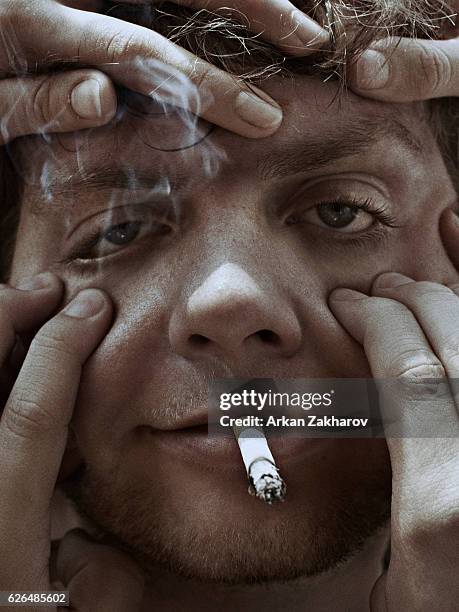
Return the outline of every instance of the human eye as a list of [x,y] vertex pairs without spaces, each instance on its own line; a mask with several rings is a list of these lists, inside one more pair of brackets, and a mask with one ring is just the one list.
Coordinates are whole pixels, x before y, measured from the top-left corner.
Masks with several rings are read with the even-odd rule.
[[172,231],[172,224],[167,217],[155,212],[145,205],[138,206],[124,206],[93,216],[82,223],[71,233],[69,251],[65,256],[63,262],[69,264],[88,265],[92,262],[97,262],[114,257],[121,251],[132,247],[146,239],[158,240]]
[[330,200],[323,201],[304,211],[292,213],[286,220],[287,225],[293,225],[299,223],[308,223],[343,233],[356,233],[365,231],[380,223],[390,227],[396,226],[395,219],[381,206],[375,203],[369,198],[362,200],[356,198],[342,197],[338,197]]

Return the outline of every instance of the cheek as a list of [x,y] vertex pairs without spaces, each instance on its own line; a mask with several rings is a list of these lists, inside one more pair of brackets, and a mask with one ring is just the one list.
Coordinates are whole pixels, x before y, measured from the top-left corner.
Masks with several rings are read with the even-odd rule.
[[435,215],[430,215],[420,219],[412,229],[401,240],[405,246],[403,255],[399,257],[397,271],[409,276],[418,280],[428,280],[444,284],[449,284],[458,280],[458,274],[451,262],[444,248],[439,231],[439,212]]
[[[112,295],[117,311],[114,323],[108,334],[84,367],[74,418],[74,426],[80,447],[85,457],[96,458],[97,463],[112,462],[111,452],[119,454],[137,425],[141,424],[146,413],[152,409],[151,401],[155,396],[156,377],[160,374],[158,364],[167,363],[167,342],[166,325],[168,310],[164,295],[158,290],[149,292],[148,299],[146,290],[133,291],[131,286],[130,297],[122,300]],[[123,292],[120,286],[115,293]]]
[[329,312],[328,305],[328,297],[334,289],[342,287],[351,288],[366,293],[370,291],[373,280],[381,272],[391,266],[391,262],[396,260],[396,243],[388,240],[383,243],[379,242],[369,242],[360,246],[350,246],[336,242],[331,239],[329,243],[319,243],[313,252],[306,252],[301,268],[301,276],[304,280],[308,293],[314,291],[322,302],[324,311]]

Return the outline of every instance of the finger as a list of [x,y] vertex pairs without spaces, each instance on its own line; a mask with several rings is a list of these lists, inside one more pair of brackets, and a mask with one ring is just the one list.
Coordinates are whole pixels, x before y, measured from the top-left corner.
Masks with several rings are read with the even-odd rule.
[[24,533],[25,526],[36,525],[37,517],[46,517],[66,443],[69,423],[71,419],[83,364],[94,350],[106,332],[111,318],[111,307],[106,295],[97,290],[84,290],[66,308],[43,326],[34,338],[5,408],[0,423],[0,484],[2,508],[1,524],[8,530],[7,534],[0,532],[0,540],[14,542],[16,533]]
[[[402,539],[408,556],[425,552],[425,530],[435,533],[440,526],[451,536],[445,517],[454,516],[457,506],[456,494],[458,445],[458,417],[451,393],[432,394],[431,385],[424,381],[444,377],[445,373],[441,363],[433,353],[414,316],[403,304],[391,299],[366,296],[358,292],[339,289],[330,295],[330,306],[338,319],[351,335],[363,345],[373,374],[379,384],[380,400],[393,477],[392,513],[391,520],[393,538],[398,542]],[[435,529],[432,516],[439,516]]]
[[92,70],[78,70],[70,72],[25,78],[12,78],[0,80],[0,144],[4,144],[17,137],[37,133],[68,132],[103,125],[114,117],[117,103],[115,89],[109,78],[103,73]]
[[56,275],[46,273],[25,280],[20,285],[20,289],[14,288],[10,285],[0,285],[0,417],[25,356],[23,341],[23,334],[32,333],[50,317],[58,306],[62,295],[62,284]]
[[448,255],[456,269],[459,271],[459,216],[452,209],[446,209],[442,214],[440,218],[440,233],[442,241]]
[[[249,3],[245,0],[235,0],[231,2],[219,0],[175,0],[176,4],[196,8],[201,8],[216,12],[224,10],[224,14],[247,25],[248,29],[265,40],[274,44],[285,53],[294,55],[303,56],[318,50],[330,41],[327,31],[316,22],[299,10],[289,0],[253,0]],[[123,0],[123,4],[148,4],[148,0]]]
[[144,584],[143,574],[131,558],[120,550],[94,542],[81,528],[68,532],[61,542],[58,550],[56,564],[57,577],[69,591],[71,603],[74,609],[83,611],[93,609],[96,602],[98,612],[137,612],[140,608],[143,596]]
[[390,44],[386,42],[379,43],[372,49],[364,53],[349,69],[349,84],[354,91],[364,96],[391,102],[408,102],[448,96],[459,96],[459,38],[443,41],[433,41],[417,39],[401,39],[397,42]]
[[[330,295],[330,307],[337,318],[350,334],[363,346],[372,369],[373,376],[377,378],[395,378],[403,375],[407,372],[424,364],[440,371],[441,365],[432,353],[428,343],[412,313],[400,303],[390,299],[369,297],[359,292],[347,289],[337,289]],[[400,350],[408,352],[409,362],[399,360]]]
[[446,286],[431,282],[417,282],[412,279],[397,273],[387,273],[379,276],[373,284],[372,292],[374,296],[384,297],[395,300],[403,304],[413,313],[427,338],[435,353],[439,358],[449,378],[459,378],[459,300],[456,294]]
[[[249,4],[244,0],[234,0],[230,2],[225,2],[221,0],[175,0],[174,4],[217,12],[222,11],[222,15],[227,16],[246,25],[249,31],[258,35],[263,39],[276,45],[279,49],[288,54],[302,56],[315,52],[330,41],[329,33],[315,21],[296,8],[289,0],[253,0]],[[101,12],[103,8],[102,0],[68,0],[60,3],[72,8],[97,12]],[[123,5],[149,5],[152,0],[113,0]]]
[[18,289],[7,285],[0,285],[0,367],[15,345],[16,334],[28,331],[44,322],[44,320],[52,314],[53,310],[57,307],[62,296],[62,283],[56,276],[50,273],[43,273],[22,282]]
[[[439,559],[438,576],[448,576],[457,538],[457,483],[459,463],[458,416],[450,393],[432,394],[423,380],[445,376],[442,365],[431,349],[410,309],[398,300],[402,291],[413,290],[412,283],[402,285],[394,300],[396,289],[386,291],[375,287],[375,293],[388,296],[369,298],[353,291],[337,290],[331,300],[331,304],[340,321],[357,340],[363,343],[375,376],[396,376],[403,384],[384,384],[381,402],[384,416],[388,402],[394,406],[393,414],[399,412],[401,421],[413,420],[426,425],[426,435],[418,437],[408,430],[408,436],[386,436],[390,456],[393,477],[391,515],[391,540],[393,544],[389,569],[376,584],[371,595],[371,609],[380,612],[395,609],[408,609],[413,601],[419,601],[419,585],[425,583],[426,570],[432,557]],[[430,609],[446,586],[446,581],[438,581],[438,591],[427,590],[422,609]],[[395,275],[384,274],[378,283],[395,284]],[[410,563],[412,579],[407,582],[401,570]],[[441,425],[445,434],[438,435],[436,425]],[[405,300],[412,307],[413,299]]]
[[431,381],[441,381],[447,376],[442,363],[434,352],[413,313],[403,304],[395,300],[381,297],[369,297],[355,291],[340,288],[330,295],[330,307],[337,318],[349,333],[363,345],[372,373],[379,386],[386,433],[392,439],[388,445],[396,453],[401,453],[401,446],[394,436],[449,436],[458,430],[458,418],[455,405],[448,388],[440,387]]
[[[62,58],[78,58],[82,63],[98,67],[122,85],[141,94],[153,96],[169,103],[181,106],[215,124],[246,137],[259,138],[272,134],[279,126],[282,120],[282,112],[278,104],[257,88],[239,83],[234,77],[187,52],[154,31],[107,16],[76,10],[57,4],[47,11],[47,19],[42,21],[40,30],[35,20],[24,10],[18,17],[22,26],[37,34],[28,44],[34,48],[35,57],[48,57],[50,47],[59,49]],[[67,23],[67,28],[56,28],[54,23]]]

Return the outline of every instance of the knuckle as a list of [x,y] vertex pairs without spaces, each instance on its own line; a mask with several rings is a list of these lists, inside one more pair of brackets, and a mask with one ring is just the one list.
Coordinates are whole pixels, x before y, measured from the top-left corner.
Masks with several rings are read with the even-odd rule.
[[51,122],[54,117],[52,99],[52,81],[48,76],[39,83],[32,96],[31,100],[32,114],[34,121],[38,123],[39,126],[43,126]]
[[420,83],[422,83],[422,87],[432,94],[435,95],[440,92],[452,79],[453,69],[452,62],[446,53],[438,47],[428,46],[419,43],[418,48],[418,52],[420,72]]
[[46,363],[50,361],[62,363],[64,359],[66,361],[75,359],[75,356],[69,343],[67,338],[61,333],[54,331],[48,326],[48,329],[44,329],[39,332],[32,342],[30,350],[33,354],[36,361]]
[[111,35],[108,39],[103,41],[100,46],[106,50],[106,54],[109,62],[113,63],[118,62],[121,58],[125,58],[130,56],[136,46],[137,38],[135,34],[131,33],[127,34],[126,32],[120,31]]
[[445,371],[443,367],[440,363],[428,362],[427,362],[416,365],[409,365],[399,373],[398,377],[401,381],[418,385],[429,384],[429,381],[445,377]]
[[214,68],[206,63],[194,62],[190,68],[189,72],[187,76],[194,84],[197,90],[210,89],[214,80],[214,74],[215,76]]
[[445,371],[442,365],[436,357],[426,349],[409,349],[399,354],[392,365],[393,376],[401,382],[409,385],[414,384],[419,391],[421,387],[429,388],[433,380],[445,377]]
[[32,439],[52,422],[50,414],[45,409],[40,401],[28,397],[22,392],[18,392],[15,398],[8,403],[2,421],[2,426],[10,433],[16,437],[28,440]]
[[[417,402],[421,400],[430,401],[434,399],[438,399],[439,393],[443,391],[439,385],[439,380],[444,379],[445,375],[444,368],[440,365],[426,363],[418,366],[410,367],[399,375],[397,379],[397,390],[399,397],[407,401],[414,400]],[[416,408],[417,404],[413,407]]]

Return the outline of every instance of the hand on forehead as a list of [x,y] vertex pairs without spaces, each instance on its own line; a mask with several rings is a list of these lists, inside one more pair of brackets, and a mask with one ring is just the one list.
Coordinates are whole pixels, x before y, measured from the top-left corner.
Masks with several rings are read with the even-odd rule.
[[[262,141],[251,141],[221,129],[182,109],[125,91],[122,96],[123,103],[116,118],[107,126],[81,132],[25,139],[16,147],[18,166],[26,181],[43,185],[62,179],[68,181],[74,175],[93,174],[99,167],[119,169],[131,176],[151,171],[156,176],[164,173],[171,175],[182,173],[191,180],[197,176],[210,178],[223,163],[244,160],[244,165],[271,152],[281,158],[286,153],[285,144],[291,150],[296,148],[320,156],[322,162],[338,160],[346,154],[358,153],[378,140],[393,139],[393,146],[386,157],[399,155],[396,143],[400,140],[416,147],[423,136],[430,138],[429,130],[425,135],[425,117],[422,103],[393,105],[365,100],[347,92],[342,93],[337,82],[323,83],[320,79],[298,75],[292,79],[271,78],[264,85],[271,94],[281,98],[285,113],[283,125],[277,133]],[[305,161],[305,170],[312,166]]]

